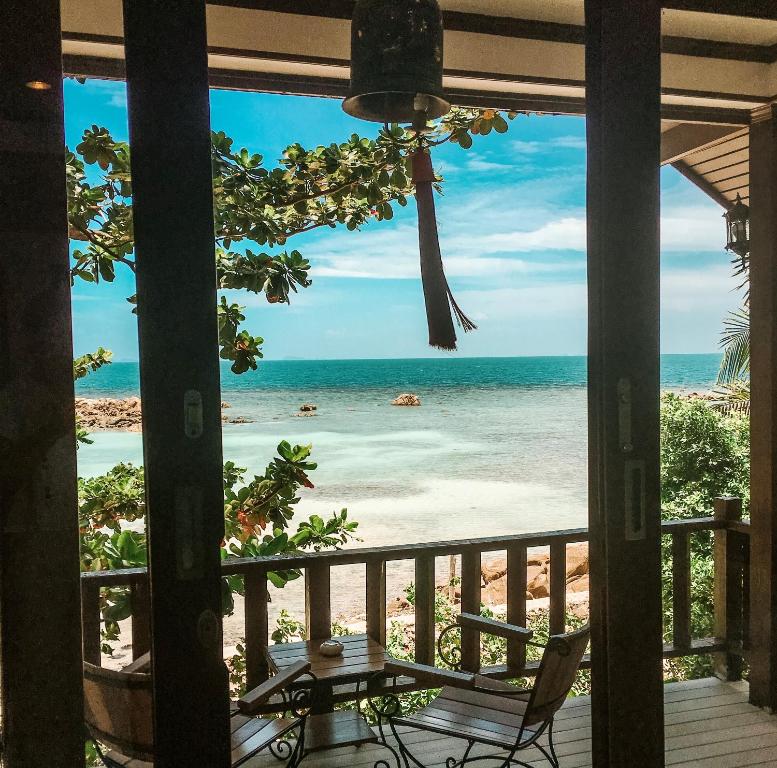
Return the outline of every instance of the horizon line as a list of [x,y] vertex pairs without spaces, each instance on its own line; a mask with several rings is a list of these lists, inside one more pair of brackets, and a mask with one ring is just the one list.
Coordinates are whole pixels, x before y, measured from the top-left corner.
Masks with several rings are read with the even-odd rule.
[[[277,358],[263,358],[258,364],[281,362],[318,362],[369,361],[391,361],[414,360],[425,361],[454,360],[468,360],[489,359],[493,360],[532,359],[547,359],[588,358],[588,354],[571,353],[569,354],[530,355],[473,355],[461,356],[452,354],[450,355],[429,357],[425,356],[385,357],[368,357],[314,358],[291,357]],[[705,356],[722,354],[719,350],[702,352],[661,352],[659,357]],[[124,363],[139,364],[139,359],[114,359],[111,364]],[[220,365],[229,365],[229,360],[220,360]]]

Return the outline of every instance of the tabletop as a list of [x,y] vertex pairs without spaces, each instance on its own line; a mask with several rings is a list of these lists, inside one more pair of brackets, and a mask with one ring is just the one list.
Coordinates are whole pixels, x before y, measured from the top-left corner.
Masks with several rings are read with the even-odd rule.
[[335,638],[343,644],[344,649],[341,655],[334,657],[325,656],[320,653],[319,646],[327,638],[268,646],[267,652],[269,664],[273,672],[277,673],[296,662],[302,660],[311,662],[311,671],[319,681],[334,685],[366,679],[373,674],[382,670],[385,662],[390,658],[383,647],[367,635],[348,635]]

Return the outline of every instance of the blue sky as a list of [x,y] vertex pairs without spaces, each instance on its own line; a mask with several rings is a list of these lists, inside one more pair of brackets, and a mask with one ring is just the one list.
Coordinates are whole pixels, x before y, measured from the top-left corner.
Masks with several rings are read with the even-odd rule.
[[[445,176],[445,196],[436,198],[441,242],[449,282],[460,306],[480,327],[476,332],[460,336],[460,356],[565,355],[586,353],[585,193],[585,126],[582,117],[518,116],[507,134],[478,137],[470,151],[451,144],[436,150],[434,165]],[[266,359],[305,358],[420,357],[444,355],[428,348],[419,273],[415,207],[412,203],[390,222],[373,222],[358,232],[322,230],[294,237],[286,247],[299,249],[312,263],[313,286],[293,298],[291,306],[270,305],[260,296],[235,292],[229,297],[246,305],[246,329],[265,338]],[[672,168],[662,169],[662,351],[666,353],[712,352],[717,349],[721,318],[739,303],[725,250],[722,210]],[[353,132],[373,136],[376,127],[344,115],[337,100],[215,91],[211,92],[211,120],[214,130],[223,130],[239,144],[264,155],[269,166],[292,141],[311,146],[341,140]],[[75,285],[73,295],[75,352],[80,355],[101,345],[113,350],[117,360],[137,360],[136,324],[125,298],[134,292],[130,273],[122,271],[114,285]],[[74,149],[85,127],[96,124],[109,128],[118,139],[128,137],[124,83],[65,81],[67,145]]]

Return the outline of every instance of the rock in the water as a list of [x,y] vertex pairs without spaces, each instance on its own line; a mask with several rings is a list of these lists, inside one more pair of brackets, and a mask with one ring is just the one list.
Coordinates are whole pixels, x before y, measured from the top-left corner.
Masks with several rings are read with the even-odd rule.
[[421,399],[415,394],[406,393],[400,395],[392,401],[392,405],[397,406],[421,406]]
[[315,404],[305,403],[300,406],[300,412],[312,412],[317,410],[317,406]]
[[88,429],[140,431],[142,419],[140,397],[130,397],[125,399],[102,398],[98,399],[76,398],[75,403],[77,418],[82,427]]
[[[142,425],[141,401],[139,397],[134,396],[122,399],[104,398],[97,399],[76,397],[75,404],[77,418],[80,425],[87,430],[108,430],[140,432]],[[222,408],[229,408],[229,403],[222,403]],[[244,423],[249,420],[238,421],[231,420],[235,423]],[[228,421],[227,416],[222,416],[222,421]]]

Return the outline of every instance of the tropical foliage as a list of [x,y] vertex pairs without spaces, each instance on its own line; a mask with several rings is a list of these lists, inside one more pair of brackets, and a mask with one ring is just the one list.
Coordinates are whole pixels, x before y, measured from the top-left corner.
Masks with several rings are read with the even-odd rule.
[[[736,413],[724,413],[713,408],[708,401],[696,398],[685,399],[673,394],[667,394],[662,397],[661,418],[661,457],[662,517],[666,520],[712,516],[715,497],[729,495],[742,498],[745,512],[749,509],[749,418]],[[691,621],[693,637],[708,637],[713,635],[714,579],[713,544],[710,532],[701,532],[694,535],[691,550],[691,580],[692,586]],[[662,583],[666,642],[671,640],[672,614],[672,579],[671,542],[666,540],[662,552]],[[675,677],[696,677],[712,672],[708,657],[689,657],[667,662],[669,675]]]
[[729,399],[732,389],[740,394],[746,389],[749,397],[750,359],[750,290],[749,286],[750,268],[750,255],[748,253],[732,259],[733,276],[741,281],[737,288],[745,291],[742,307],[734,312],[730,312],[723,322],[723,329],[721,335],[721,346],[723,354],[718,374],[718,383],[725,398]]
[[[269,168],[263,156],[235,146],[233,140],[223,132],[212,132],[212,157],[217,278],[219,288],[244,290],[263,295],[269,303],[289,303],[291,294],[311,285],[310,264],[299,251],[284,248],[291,237],[323,227],[354,230],[371,221],[392,220],[395,205],[405,206],[414,190],[411,174],[411,156],[422,140],[427,147],[452,142],[466,149],[472,146],[474,136],[505,132],[516,113],[457,108],[431,125],[422,138],[397,125],[383,127],[374,139],[352,135],[343,142],[308,149],[297,143],[289,145],[278,162]],[[135,271],[130,154],[128,143],[115,140],[106,128],[93,125],[83,133],[82,141],[67,156],[68,213],[70,237],[80,245],[73,251],[72,279],[91,283],[114,282],[119,267]],[[223,298],[218,306],[221,358],[231,361],[235,374],[257,368],[263,339],[241,329],[244,308]],[[127,301],[134,305],[137,299],[133,294]]]
[[[278,454],[261,474],[246,482],[244,469],[227,462],[224,467],[225,502],[224,506],[225,538],[222,544],[222,556],[267,556],[282,553],[295,553],[339,546],[354,539],[358,523],[349,520],[346,509],[333,513],[327,521],[315,514],[292,529],[293,507],[299,500],[298,490],[303,486],[312,487],[309,475],[317,466],[309,460],[312,446],[294,446],[282,441],[277,448]],[[79,513],[81,569],[92,571],[146,566],[147,562],[145,523],[146,511],[143,469],[129,464],[119,464],[102,476],[79,480]],[[109,642],[119,638],[118,623],[131,615],[127,589],[109,589],[102,592],[101,607],[104,626],[105,651],[110,651]],[[234,607],[233,594],[243,592],[242,578],[229,577],[224,579],[224,612],[231,613]],[[300,576],[299,570],[288,570],[269,574],[272,584],[281,587]]]

